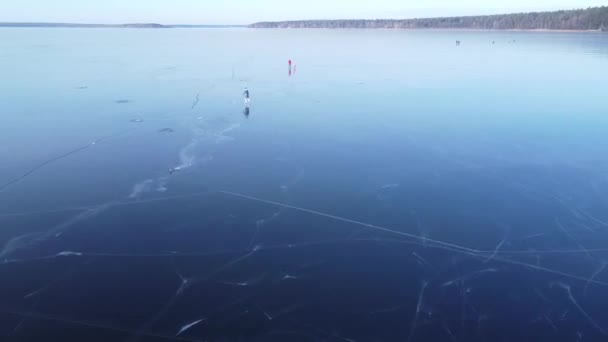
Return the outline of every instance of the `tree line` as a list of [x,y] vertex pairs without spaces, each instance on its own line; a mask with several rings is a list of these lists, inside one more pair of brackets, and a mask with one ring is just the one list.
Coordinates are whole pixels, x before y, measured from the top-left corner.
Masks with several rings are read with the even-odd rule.
[[452,17],[419,19],[407,19],[399,20],[387,19],[365,20],[314,20],[271,22],[262,22],[248,25],[252,28],[331,28],[402,29],[472,29],[495,30],[585,30],[608,31],[608,6],[576,10],[566,10],[550,12],[523,13],[485,16]]

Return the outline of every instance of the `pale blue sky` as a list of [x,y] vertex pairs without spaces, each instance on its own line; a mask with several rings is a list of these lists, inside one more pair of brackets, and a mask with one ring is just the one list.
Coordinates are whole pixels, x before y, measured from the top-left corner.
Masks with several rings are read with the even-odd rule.
[[319,19],[338,18],[404,18],[484,14],[526,11],[579,8],[594,6],[608,5],[608,0],[0,0],[0,21],[11,21],[99,23],[115,23],[154,22],[168,24],[244,24],[267,20]]

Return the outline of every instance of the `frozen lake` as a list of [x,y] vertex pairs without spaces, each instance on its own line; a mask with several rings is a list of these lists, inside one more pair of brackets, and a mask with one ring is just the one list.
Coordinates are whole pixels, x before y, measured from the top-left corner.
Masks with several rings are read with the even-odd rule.
[[[0,339],[8,341],[371,341],[443,342],[486,341],[584,342],[608,340],[608,112],[605,99],[608,74],[608,35],[596,33],[548,33],[441,31],[182,29],[0,29]],[[252,102],[246,107],[242,95],[247,86]],[[296,62],[289,73],[287,60]]]

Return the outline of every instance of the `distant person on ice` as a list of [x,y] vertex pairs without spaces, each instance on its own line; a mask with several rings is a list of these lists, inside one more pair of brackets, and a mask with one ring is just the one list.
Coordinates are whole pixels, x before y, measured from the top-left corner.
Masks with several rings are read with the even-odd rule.
[[243,95],[245,100],[245,103],[249,103],[251,102],[250,99],[250,94],[248,88],[245,88]]

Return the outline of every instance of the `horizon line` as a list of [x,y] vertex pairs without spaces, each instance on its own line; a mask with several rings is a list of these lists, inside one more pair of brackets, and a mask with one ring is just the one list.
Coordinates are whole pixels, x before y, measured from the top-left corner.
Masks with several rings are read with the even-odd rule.
[[164,24],[156,22],[132,22],[108,24],[109,23],[95,23],[73,22],[31,21],[0,21],[0,25],[25,25],[29,24],[42,25],[72,25],[95,26],[113,26],[136,25],[158,25],[166,27],[185,26],[216,26],[245,27],[257,24],[266,23],[300,22],[313,21],[362,21],[385,20],[391,20],[395,21],[402,20],[440,19],[451,18],[485,17],[520,14],[549,13],[553,13],[565,11],[575,11],[604,8],[608,8],[608,5],[592,6],[584,8],[560,9],[543,11],[515,12],[477,15],[473,14],[469,15],[451,16],[436,16],[420,17],[398,18],[344,18],[340,19],[336,18],[330,19],[294,19],[268,20],[258,21],[246,24],[184,24],[180,23],[176,24]]

